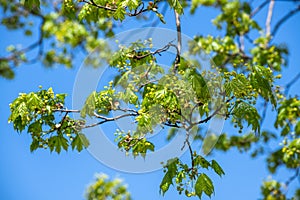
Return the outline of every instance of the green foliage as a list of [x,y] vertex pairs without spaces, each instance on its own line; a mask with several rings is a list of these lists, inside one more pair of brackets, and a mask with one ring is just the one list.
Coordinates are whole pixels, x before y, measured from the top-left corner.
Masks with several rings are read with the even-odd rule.
[[9,79],[13,79],[14,77],[14,72],[10,69],[8,61],[4,60],[0,60],[0,74],[1,76],[6,78]]
[[214,192],[214,187],[212,182],[210,178],[204,173],[200,174],[196,182],[195,187],[195,192],[198,197],[201,198],[203,191],[207,196],[211,197],[211,196]]
[[38,12],[40,9],[40,0],[24,0],[24,4],[25,8],[26,8],[35,12]]
[[131,200],[131,196],[129,192],[128,193],[127,188],[126,186],[122,184],[122,180],[120,179],[109,180],[107,176],[107,175],[102,174],[98,174],[94,183],[93,183],[88,187],[86,191],[86,195],[85,195],[87,200],[102,200],[106,199],[117,200]]
[[126,134],[122,131],[118,130],[117,131],[115,135],[117,136],[115,140],[116,141],[118,142],[118,147],[121,149],[126,151],[126,153],[129,153],[131,151],[133,156],[135,157],[140,155],[145,158],[147,151],[154,151],[155,146],[154,145],[154,144],[146,140],[146,138],[139,136],[136,134],[131,135],[130,132]]
[[180,0],[168,0],[168,2],[171,8],[172,8],[179,14],[183,14],[183,8],[181,4]]
[[[164,166],[165,174],[160,185],[160,192],[164,195],[173,184],[179,193],[200,198],[204,195],[211,197],[215,192],[213,183],[206,170],[211,170],[219,176],[226,174],[216,160],[209,161],[194,152],[187,139],[192,136],[202,142],[204,147],[207,143],[216,142],[215,149],[225,151],[235,147],[241,152],[252,151],[251,156],[266,154],[268,170],[273,174],[280,166],[299,173],[300,153],[300,102],[298,96],[286,98],[274,81],[281,76],[283,68],[287,63],[288,50],[285,45],[272,43],[273,36],[262,29],[254,18],[255,12],[248,1],[206,0],[194,0],[190,2],[183,0],[169,0],[164,3],[181,16],[188,8],[192,14],[201,6],[215,8],[221,12],[212,21],[218,30],[224,31],[218,36],[209,36],[196,35],[189,45],[189,52],[179,54],[164,67],[158,64],[157,57],[172,47],[179,51],[180,47],[170,42],[153,51],[153,46],[151,38],[144,41],[138,40],[128,45],[119,44],[119,49],[112,52],[104,38],[114,36],[115,28],[127,18],[134,17],[147,20],[150,13],[156,15],[162,23],[167,23],[164,18],[165,13],[161,9],[164,2],[157,0],[152,1],[132,0],[103,0],[83,1],[65,0],[58,3],[37,0],[9,1],[0,0],[1,10],[4,14],[0,23],[9,30],[22,30],[26,36],[32,36],[34,23],[39,22],[39,35],[36,41],[27,48],[22,49],[16,45],[8,45],[6,55],[0,58],[0,76],[9,79],[14,78],[14,68],[23,64],[40,61],[49,68],[58,64],[69,68],[73,67],[74,57],[79,49],[90,55],[84,62],[91,67],[101,67],[103,59],[119,73],[101,91],[93,91],[87,98],[81,110],[69,110],[65,104],[65,94],[54,94],[52,89],[20,94],[10,105],[11,114],[9,120],[17,132],[26,131],[32,137],[31,152],[41,147],[59,153],[70,148],[80,152],[90,144],[81,130],[125,117],[132,117],[137,124],[136,129],[127,133],[117,130],[115,140],[121,151],[145,158],[147,153],[155,150],[155,144],[146,139],[147,135],[153,133],[155,127],[159,126],[168,129],[167,140],[171,140],[179,130],[184,130],[188,138],[182,143],[189,146],[191,161],[186,163],[177,158],[169,159]],[[89,187],[86,199],[130,199],[130,195],[118,180],[110,181],[100,175],[94,184]],[[205,138],[200,129],[214,117],[220,117],[231,121],[233,126],[238,128],[239,135],[225,133],[218,138],[214,133]],[[264,182],[261,188],[264,200],[287,199],[279,182],[272,180]],[[263,111],[260,102],[265,106],[271,103],[276,120],[274,126],[281,134],[265,131],[262,123],[267,110]],[[212,69],[207,71],[193,58],[204,54],[210,55],[212,59]],[[267,151],[265,146],[270,142],[281,140],[280,146]],[[86,124],[86,117],[99,119],[98,124]],[[72,119],[70,113],[80,113],[81,119]],[[123,111],[122,115],[111,117],[114,111]],[[251,132],[245,134],[244,125],[251,127]],[[36,57],[31,60],[32,52],[38,48]],[[125,103],[130,108],[122,108]],[[294,197],[299,196],[299,189]],[[203,151],[209,153],[207,149]]]
[[283,191],[282,192],[282,188],[281,184],[274,180],[272,180],[264,182],[262,187],[261,188],[262,193],[264,197],[263,199],[266,200],[285,200],[287,199]]
[[268,45],[268,43],[270,39],[269,37],[259,37],[253,42],[257,45],[253,48],[252,47],[251,53],[253,56],[253,62],[257,65],[266,66],[270,66],[271,68],[272,69],[276,71],[280,71],[282,65],[287,65],[287,62],[285,58],[288,53],[287,47],[284,45]]
[[217,174],[221,177],[225,173],[221,167],[217,162],[218,161],[213,160],[209,162],[203,157],[193,152],[192,165],[193,166],[189,166],[181,162],[179,158],[175,158],[168,160],[164,166],[164,170],[165,174],[162,181],[160,185],[160,190],[163,195],[169,190],[170,185],[176,184],[176,188],[180,195],[184,191],[186,197],[197,196],[201,199],[203,192],[210,197],[214,192],[214,188],[213,184],[211,180],[205,173],[201,172],[204,169],[211,169]]
[[109,111],[117,108],[116,103],[115,91],[112,88],[112,82],[110,82],[110,85],[107,89],[100,92],[99,93],[95,92],[91,93],[89,97],[87,99],[81,111],[81,117],[85,118],[86,116],[87,115],[91,117],[96,115],[94,114],[108,114]]
[[239,35],[243,35],[254,29],[260,30],[260,28],[258,24],[250,17],[251,10],[250,5],[246,2],[233,1],[231,2],[221,4],[221,7],[222,13],[216,17],[213,22],[217,27],[217,28],[221,29],[223,24],[226,24],[226,35],[231,36]]
[[51,152],[55,150],[58,154],[63,149],[67,151],[70,144],[74,150],[75,147],[79,151],[88,146],[89,143],[86,138],[81,132],[81,130],[84,125],[84,121],[72,119],[68,114],[69,112],[65,109],[64,104],[66,94],[54,94],[52,87],[47,90],[41,90],[37,92],[32,92],[28,94],[20,93],[18,98],[13,101],[10,105],[11,114],[9,118],[9,122],[13,123],[13,126],[16,131],[21,132],[27,128],[27,132],[32,136],[32,142],[30,146],[30,151],[34,151],[38,148],[49,148]]

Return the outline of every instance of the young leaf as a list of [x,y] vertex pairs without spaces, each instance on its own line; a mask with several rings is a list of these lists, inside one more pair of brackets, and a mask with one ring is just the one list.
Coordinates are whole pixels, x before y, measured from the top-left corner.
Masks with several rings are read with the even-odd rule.
[[89,142],[85,135],[81,133],[77,135],[76,136],[74,139],[71,144],[72,148],[73,151],[75,148],[79,151],[78,152],[82,151],[83,147],[87,148],[89,146]]
[[203,157],[199,155],[197,155],[197,156],[194,160],[194,162],[195,166],[199,166],[199,165],[203,168],[208,169],[208,168],[210,165],[210,163]]
[[221,177],[223,175],[225,175],[225,173],[219,164],[214,160],[211,161],[211,166],[214,171]]
[[204,173],[202,173],[198,178],[195,185],[195,191],[197,196],[201,199],[202,193],[204,192],[207,196],[211,197],[211,196],[214,192],[214,187],[212,182],[210,178]]
[[177,165],[179,161],[179,159],[178,158],[175,158],[168,160],[167,165],[163,167],[168,169],[160,185],[160,193],[161,191],[163,196],[165,193],[169,188],[172,183],[173,185],[173,183],[172,179],[176,176],[178,172]]

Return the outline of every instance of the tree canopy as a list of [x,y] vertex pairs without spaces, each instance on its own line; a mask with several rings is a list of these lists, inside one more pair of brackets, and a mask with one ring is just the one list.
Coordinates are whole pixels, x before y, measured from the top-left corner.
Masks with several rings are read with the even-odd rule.
[[[65,102],[70,94],[55,92],[56,88],[45,88],[41,86],[35,91],[20,94],[9,106],[11,112],[8,121],[16,132],[26,132],[31,136],[30,152],[45,149],[59,154],[63,151],[73,150],[79,152],[89,147],[91,143],[85,130],[127,118],[131,119],[135,126],[132,130],[115,129],[114,133],[106,130],[106,134],[114,135],[115,145],[125,154],[146,159],[148,155],[157,150],[160,144],[148,138],[157,131],[157,127],[164,130],[164,138],[168,144],[180,133],[184,133],[180,149],[188,151],[189,159],[183,159],[179,156],[162,161],[163,174],[158,189],[162,196],[173,186],[180,196],[200,198],[204,196],[213,198],[215,181],[221,182],[222,178],[213,180],[211,172],[220,177],[227,176],[226,172],[214,157],[214,152],[221,151],[227,152],[236,147],[241,152],[251,152],[252,157],[265,156],[269,173],[274,174],[281,168],[291,171],[293,175],[281,181],[273,179],[264,181],[261,185],[261,198],[268,200],[300,199],[300,187],[295,188],[293,194],[285,192],[292,182],[299,182],[300,170],[300,100],[298,95],[289,92],[292,85],[296,84],[300,76],[299,72],[282,84],[280,80],[288,68],[289,51],[287,45],[274,43],[274,39],[279,30],[284,27],[284,23],[300,11],[299,1],[292,1],[292,10],[282,13],[277,21],[271,22],[277,0],[268,0],[257,3],[253,1],[205,0],[156,0],[152,1],[134,0],[72,0],[54,1],[36,0],[8,1],[0,0],[1,10],[1,23],[8,31],[15,30],[34,40],[26,47],[14,44],[7,46],[7,54],[0,55],[0,77],[8,79],[20,78],[15,73],[18,68],[28,64],[39,63],[46,67],[64,66],[68,68],[76,68],[76,56],[80,50],[86,55],[84,65],[97,69],[108,66],[113,79],[106,82],[104,88],[93,90],[85,99],[84,106],[74,108]],[[176,23],[176,40],[168,37],[168,42],[158,45],[149,31],[149,38],[140,38],[137,32],[135,41],[124,44],[120,41],[115,41],[117,48],[111,48],[110,42],[116,39],[118,29],[129,17],[137,27],[141,24],[155,27],[159,24]],[[215,9],[219,14],[211,21],[219,32],[217,36],[196,34],[188,42],[184,40],[182,16],[188,15],[192,18],[197,18],[197,11],[203,9]],[[120,180],[110,180],[102,175],[96,177],[96,182],[87,189],[86,199],[134,199],[134,194],[130,194]],[[213,120],[220,120],[229,124],[235,129],[223,129],[221,134],[212,131],[208,126]],[[274,116],[272,124],[263,123],[268,114]],[[208,69],[202,61],[205,56],[209,56]],[[172,20],[165,16],[171,11],[175,14]],[[266,18],[256,17],[261,12],[266,12]],[[90,124],[92,118],[97,121]]]

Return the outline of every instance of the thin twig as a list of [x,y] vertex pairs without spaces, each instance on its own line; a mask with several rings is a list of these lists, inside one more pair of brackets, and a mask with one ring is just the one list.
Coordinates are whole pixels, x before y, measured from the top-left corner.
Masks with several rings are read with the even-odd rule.
[[131,116],[138,116],[138,114],[136,113],[129,113],[121,115],[114,117],[107,117],[94,113],[94,116],[97,118],[102,119],[104,120],[93,124],[83,126],[82,128],[89,128],[97,126],[110,121],[115,121],[119,119]]
[[192,121],[192,118],[194,110],[199,107],[205,104],[201,103],[203,102],[199,102],[195,104],[191,111],[190,116],[190,121]]
[[80,113],[80,110],[74,110],[70,109],[72,110],[64,109],[55,109],[52,111],[56,112],[60,112],[65,113],[63,112],[70,113]]
[[181,149],[182,150],[184,149],[186,144],[188,145],[190,155],[192,164],[191,170],[192,169],[194,168],[194,158],[192,148],[190,143],[189,140],[190,133],[187,131],[186,133],[186,137],[183,145]]
[[244,35],[245,37],[248,41],[249,42],[253,44],[254,42],[254,40],[249,37],[250,36],[246,34]]
[[285,182],[285,185],[288,186],[292,181],[298,177],[299,177],[300,172],[300,168],[298,168],[297,170],[296,168],[296,173]]
[[[144,4],[145,3],[141,2],[138,7],[133,11],[135,12],[126,12],[126,15],[131,16],[129,17],[137,16],[144,12],[149,11],[148,9],[144,9]],[[94,0],[88,0],[90,1],[84,0],[82,2],[86,3],[92,6],[109,11],[116,12],[117,10],[117,8],[113,8],[101,5],[95,3]]]
[[137,55],[135,54],[131,57],[134,59],[140,60],[147,57],[151,55],[159,54],[166,51],[172,46],[174,46],[174,44],[172,44],[171,42],[169,43],[163,47],[152,52],[150,52],[144,55]]
[[261,4],[255,9],[254,10],[250,15],[251,19],[253,17],[262,9],[268,4],[270,0],[267,0],[265,1]]
[[[232,97],[228,99],[227,99],[225,103],[221,105],[210,115],[206,118],[202,120],[196,121],[198,122],[191,123],[189,127],[188,126],[188,130],[189,130],[196,125],[204,123],[206,123],[212,118],[219,113],[219,112],[224,106],[225,105],[231,101],[233,97]],[[226,94],[224,91],[223,97],[223,101],[225,101],[225,94]]]
[[96,4],[93,0],[88,1],[84,0],[82,2],[86,3],[95,7],[109,11],[111,11],[115,12],[117,9],[112,8]]

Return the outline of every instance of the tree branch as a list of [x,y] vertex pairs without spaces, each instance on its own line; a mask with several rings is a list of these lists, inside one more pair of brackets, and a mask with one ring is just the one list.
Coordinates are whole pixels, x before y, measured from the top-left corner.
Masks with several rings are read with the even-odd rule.
[[298,168],[297,170],[296,168],[296,173],[285,182],[285,185],[288,186],[292,181],[298,177],[299,177],[300,173],[300,168]]
[[176,59],[174,65],[174,72],[175,74],[178,68],[179,63],[180,65],[180,58],[181,52],[182,42],[181,27],[180,16],[174,8],[175,18],[177,33],[177,52]]
[[135,54],[131,57],[134,59],[140,60],[151,55],[159,54],[160,56],[160,53],[167,51],[171,46],[176,47],[175,45],[170,42],[168,44],[163,47],[152,52],[150,52],[144,55],[142,55],[140,56]]
[[110,121],[115,121],[122,118],[132,116],[138,116],[138,113],[129,113],[121,115],[114,117],[107,117],[100,115],[99,115],[96,113],[94,113],[94,116],[97,118],[102,119],[104,120],[93,124],[83,126],[82,128],[84,129],[85,128],[89,128],[97,126]]
[[271,0],[269,6],[267,17],[266,22],[266,36],[270,36],[271,32],[271,23],[273,12],[275,1],[276,0]]
[[188,131],[189,130],[194,126],[198,124],[205,123],[206,123],[212,118],[216,115],[218,114],[218,113],[224,106],[225,105],[231,101],[233,97],[230,98],[225,101],[225,97],[226,93],[223,94],[223,99],[225,102],[225,103],[221,105],[210,115],[206,118],[202,120],[196,121],[198,122],[190,123],[192,124],[188,127]]
[[[36,57],[36,58],[33,59],[28,61],[23,61],[27,63],[32,63],[39,59],[43,52],[43,47],[42,49],[43,41],[44,37],[42,28],[45,22],[45,17],[42,15],[38,13],[26,10],[23,6],[22,4],[18,4],[18,8],[17,12],[21,15],[27,16],[25,15],[31,14],[41,19],[41,22],[39,28],[39,36],[37,41],[26,47],[22,49],[18,50],[17,50],[10,55],[11,56],[4,57],[0,57],[0,62],[3,61],[8,61],[6,62],[13,61],[14,63],[14,65],[17,65],[20,55],[24,54],[36,48],[37,47],[39,47],[38,53]],[[12,66],[14,67],[10,67],[10,69],[12,69],[16,66]]]
[[300,78],[300,73],[298,73],[291,81],[286,84],[285,89],[285,94],[287,95],[292,85],[296,83]]
[[270,0],[267,0],[265,1],[261,4],[255,9],[254,10],[250,15],[251,19],[253,17],[262,9],[268,4]]
[[[144,12],[148,11],[148,9],[144,9],[144,4],[142,1],[136,9],[135,9],[133,13],[129,12],[126,12],[126,15],[131,16],[129,17],[137,16]],[[95,7],[109,11],[115,12],[117,9],[118,8],[113,8],[106,6],[100,5],[95,3],[94,0],[88,0],[90,1],[84,0],[82,2],[86,3]]]
[[194,158],[192,148],[190,143],[189,140],[190,133],[187,131],[186,134],[186,138],[184,142],[183,147],[181,149],[182,151],[187,143],[188,146],[191,159],[192,165],[191,169],[194,169]]
[[300,5],[298,5],[296,9],[292,10],[280,19],[276,24],[272,32],[272,33],[273,38],[276,34],[278,30],[284,22],[285,22],[291,17],[295,14],[300,11]]

